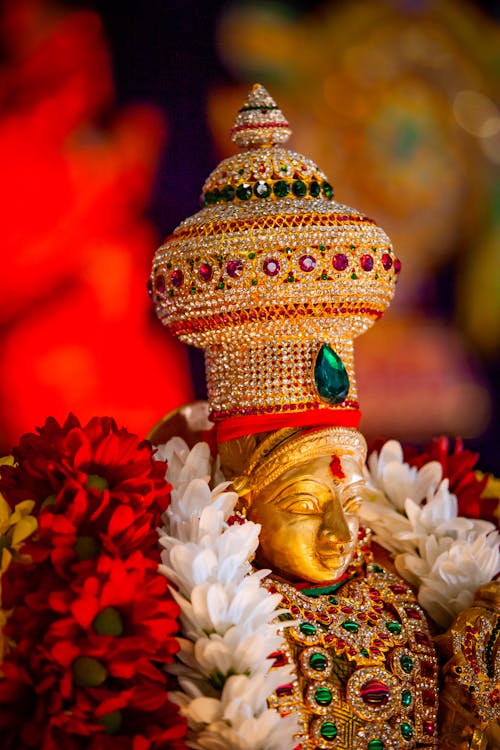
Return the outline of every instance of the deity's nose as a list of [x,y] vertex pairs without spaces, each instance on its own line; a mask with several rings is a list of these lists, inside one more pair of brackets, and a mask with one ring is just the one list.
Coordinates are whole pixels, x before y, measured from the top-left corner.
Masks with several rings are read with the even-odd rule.
[[334,491],[331,499],[327,504],[325,508],[323,519],[318,535],[320,541],[339,542],[349,542],[352,538],[352,533],[350,529],[341,503],[336,492]]

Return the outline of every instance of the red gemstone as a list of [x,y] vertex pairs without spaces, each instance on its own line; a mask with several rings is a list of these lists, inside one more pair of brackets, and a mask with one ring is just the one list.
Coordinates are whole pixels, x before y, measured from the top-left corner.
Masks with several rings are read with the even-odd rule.
[[316,265],[316,261],[314,257],[310,255],[304,255],[299,258],[299,266],[303,272],[309,272],[313,270]]
[[405,586],[398,584],[394,585],[390,587],[394,594],[405,594],[407,590]]
[[431,645],[428,636],[424,633],[420,631],[418,631],[414,634],[416,642],[420,645],[429,647]]
[[278,260],[271,258],[267,258],[263,263],[263,267],[264,273],[269,276],[273,277],[279,274],[280,268],[280,264]]
[[406,615],[411,619],[418,620],[422,620],[422,615],[416,610],[408,608],[405,608]]
[[165,278],[163,274],[158,274],[155,278],[154,282],[154,286],[157,292],[162,294],[165,290]]
[[243,271],[243,263],[239,260],[232,260],[227,263],[226,268],[228,275],[232,278],[236,278],[240,277]]
[[152,297],[153,293],[153,287],[151,279],[148,279],[147,283],[146,284],[147,291],[149,296]]
[[293,685],[290,683],[285,685],[279,686],[276,690],[276,694],[278,697],[289,696],[293,694]]
[[422,661],[420,665],[420,668],[422,676],[429,679],[434,677],[434,666],[432,662],[426,661]]
[[181,286],[182,286],[184,280],[184,276],[183,272],[179,269],[175,269],[170,276],[170,280],[173,286],[177,288]]
[[374,261],[372,256],[368,254],[364,254],[361,258],[360,264],[363,270],[366,271],[370,271],[373,269]]
[[381,259],[383,268],[388,271],[392,266],[392,260],[391,256],[387,253],[384,253]]
[[383,706],[390,700],[390,690],[386,684],[377,680],[369,680],[360,687],[360,695],[364,703],[370,705]]
[[211,266],[207,263],[202,263],[200,266],[199,270],[199,274],[201,278],[205,281],[209,281],[212,279],[213,275],[213,270]]
[[335,270],[340,271],[345,270],[347,267],[349,262],[347,256],[341,253],[337,254],[333,257],[332,263]]
[[268,658],[270,659],[274,659],[273,668],[281,667],[287,664],[288,662],[285,652],[277,651],[270,654]]
[[436,699],[436,695],[435,691],[429,689],[425,689],[423,690],[422,691],[422,700],[425,706],[434,706]]
[[401,270],[401,262],[399,259],[395,259],[394,262],[394,270],[396,274],[399,274]]
[[435,734],[434,733],[435,729],[434,723],[430,721],[424,721],[423,726],[422,726],[424,734],[431,735]]

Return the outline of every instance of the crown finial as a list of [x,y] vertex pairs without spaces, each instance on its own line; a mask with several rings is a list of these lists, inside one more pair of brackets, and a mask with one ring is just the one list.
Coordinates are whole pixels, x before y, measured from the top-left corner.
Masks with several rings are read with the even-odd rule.
[[232,140],[241,148],[248,149],[275,145],[285,143],[288,139],[292,132],[285,117],[265,88],[259,84],[254,84],[244,104],[238,113],[231,134]]

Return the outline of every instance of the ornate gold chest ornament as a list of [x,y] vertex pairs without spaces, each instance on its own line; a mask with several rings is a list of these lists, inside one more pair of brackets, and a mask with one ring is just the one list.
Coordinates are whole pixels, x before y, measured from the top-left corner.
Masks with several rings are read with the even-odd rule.
[[[285,661],[294,665],[296,680],[279,687],[270,704],[284,715],[293,711],[300,719],[296,750],[388,750],[437,746],[438,664],[426,618],[409,587],[373,559],[368,530],[359,528],[358,509],[364,483],[365,440],[356,429],[360,417],[353,360],[353,340],[383,314],[393,295],[400,264],[385,233],[371,219],[333,200],[333,187],[312,161],[282,146],[291,133],[285,118],[263,86],[255,85],[237,116],[232,138],[244,151],[220,163],[204,184],[201,210],[183,222],[156,252],[149,286],[159,317],[180,340],[205,349],[209,401],[223,471],[240,497],[240,512],[261,526],[255,566],[273,570],[264,585],[282,596],[283,618],[294,618],[281,649],[272,655],[277,666]],[[479,614],[472,625],[467,618],[449,638],[446,695],[442,720],[444,747],[484,749],[494,747],[479,728],[496,719],[496,709],[483,711],[474,700],[471,675],[481,674],[482,665],[471,657],[471,639],[484,641],[485,696],[495,673],[498,615],[493,638],[486,632],[492,619]],[[466,710],[452,695],[470,694],[473,706]]]

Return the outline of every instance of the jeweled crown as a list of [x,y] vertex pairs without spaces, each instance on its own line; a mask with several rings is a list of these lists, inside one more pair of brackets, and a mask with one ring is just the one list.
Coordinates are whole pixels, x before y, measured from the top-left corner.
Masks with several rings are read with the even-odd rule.
[[[182,341],[204,349],[209,401],[213,418],[237,427],[242,418],[267,416],[267,427],[282,426],[284,415],[301,415],[293,424],[322,423],[356,426],[359,416],[353,359],[353,339],[380,317],[391,301],[400,266],[385,232],[371,219],[333,199],[333,189],[325,174],[309,159],[282,146],[292,132],[284,116],[262,85],[255,85],[237,116],[231,138],[244,151],[222,161],[206,180],[202,194],[202,210],[183,221],[156,251],[150,285],[159,318]],[[229,427],[228,436],[237,436]]]

